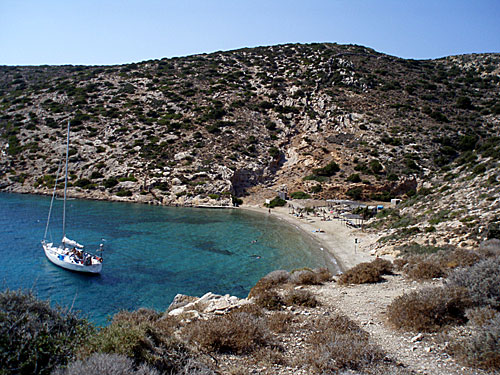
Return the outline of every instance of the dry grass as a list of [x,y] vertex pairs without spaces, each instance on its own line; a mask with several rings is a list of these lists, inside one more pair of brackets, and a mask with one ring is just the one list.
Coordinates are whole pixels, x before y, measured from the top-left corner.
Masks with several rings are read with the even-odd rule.
[[387,316],[390,323],[396,328],[416,332],[434,332],[440,330],[444,325],[463,323],[466,321],[465,314],[466,309],[471,306],[471,302],[465,289],[453,287],[429,287],[418,291],[414,291],[396,298],[387,308]]

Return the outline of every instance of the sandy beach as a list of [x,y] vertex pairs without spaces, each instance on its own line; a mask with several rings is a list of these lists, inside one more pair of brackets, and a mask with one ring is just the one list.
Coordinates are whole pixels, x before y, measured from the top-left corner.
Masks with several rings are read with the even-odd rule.
[[303,231],[305,235],[311,236],[318,241],[320,245],[334,257],[341,270],[344,271],[351,268],[359,263],[373,260],[375,258],[370,253],[371,250],[370,245],[375,241],[376,237],[372,234],[366,233],[360,229],[348,227],[345,223],[337,219],[333,219],[325,221],[320,217],[311,214],[305,215],[301,218],[291,214],[289,207],[278,207],[271,209],[271,213],[266,207],[246,205],[240,208],[254,211],[267,215],[271,215],[290,224]]

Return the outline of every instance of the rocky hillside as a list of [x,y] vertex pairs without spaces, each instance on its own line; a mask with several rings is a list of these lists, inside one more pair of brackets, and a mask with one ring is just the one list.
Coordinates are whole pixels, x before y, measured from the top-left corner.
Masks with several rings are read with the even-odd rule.
[[[424,61],[399,59],[361,46],[328,44],[289,44],[150,61],[116,66],[66,66],[0,67],[0,188],[4,191],[50,193],[64,149],[66,122],[71,120],[70,175],[70,195],[91,198],[188,205],[230,205],[236,197],[273,197],[278,190],[302,191],[316,198],[350,197],[356,199],[388,200],[392,197],[412,195],[427,180],[448,173],[450,185],[456,179],[446,171],[458,161],[463,166],[478,167],[476,175],[496,173],[500,156],[500,54],[463,55]],[[487,181],[496,183],[496,176]]]

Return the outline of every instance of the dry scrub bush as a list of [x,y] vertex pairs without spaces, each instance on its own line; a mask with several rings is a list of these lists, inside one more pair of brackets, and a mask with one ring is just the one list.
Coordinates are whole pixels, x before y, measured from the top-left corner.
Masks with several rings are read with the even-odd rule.
[[280,310],[285,304],[285,303],[279,293],[271,289],[272,290],[263,290],[254,296],[254,303],[260,307],[264,308],[268,310]]
[[448,350],[462,362],[470,366],[490,370],[500,370],[500,313],[496,312],[492,317],[487,319],[473,329],[472,334],[455,343],[451,344]]
[[476,252],[469,250],[459,248],[451,251],[440,251],[437,253],[432,255],[431,258],[435,257],[439,262],[443,269],[453,269],[459,267],[468,267],[473,265],[481,260],[481,256]]
[[0,294],[0,374],[49,374],[58,366],[66,364],[72,357],[79,346],[87,340],[90,335],[94,333],[94,329],[87,320],[79,318],[78,315],[58,308],[51,307],[48,301],[39,300],[30,292],[14,291],[6,290]]
[[405,269],[405,274],[410,278],[414,280],[419,281],[431,280],[435,278],[439,278],[444,276],[444,272],[442,268],[437,264],[433,262],[429,261],[423,261],[411,264],[409,264]]
[[260,279],[250,291],[248,298],[255,298],[256,304],[270,310],[278,310],[283,304],[278,293],[273,290],[288,283],[299,285],[318,285],[331,279],[332,275],[328,269],[324,268],[318,268],[313,270],[309,269],[304,269],[296,270],[291,273],[281,270],[274,271]]
[[219,373],[213,370],[208,366],[203,363],[196,360],[197,359],[189,358],[183,368],[174,375],[215,375]]
[[404,268],[408,263],[408,261],[406,257],[399,257],[395,259],[394,258],[393,265],[395,270],[398,271],[402,271]]
[[319,304],[317,300],[313,294],[309,291],[305,290],[300,290],[293,289],[287,293],[284,299],[286,304],[290,306],[291,305],[295,305],[314,308]]
[[363,368],[362,372],[346,369],[333,373],[336,375],[415,375],[415,372],[406,368],[401,364],[397,364],[392,361],[382,362],[384,363],[377,363],[373,365],[369,365]]
[[288,271],[284,270],[275,270],[266,275],[264,278],[265,279],[271,282],[275,285],[279,285],[287,283],[291,274]]
[[469,324],[476,326],[482,326],[491,319],[493,319],[499,312],[488,306],[483,306],[481,307],[475,307],[470,309],[466,311],[466,316],[469,321]]
[[381,274],[382,275],[380,267],[372,262],[368,263],[361,263],[352,268],[348,270],[339,277],[338,283],[342,285],[352,284],[375,283],[382,280]]
[[453,269],[459,267],[465,267],[470,266],[478,262],[481,258],[478,253],[464,249],[449,249],[447,250],[440,250],[434,253],[426,255],[421,254],[408,256],[402,258],[398,258],[395,262],[397,268],[402,271],[410,278],[417,281],[424,281],[444,277]]
[[290,283],[297,285],[313,285],[320,284],[318,276],[310,269],[301,269],[299,270],[295,270],[291,272],[290,277]]
[[480,244],[479,249],[479,253],[485,257],[496,257],[500,256],[500,240],[498,239],[489,239],[491,240],[484,241]]
[[258,296],[260,294],[266,292],[270,290],[286,283],[289,281],[290,274],[284,270],[277,270],[271,272],[259,280],[256,284],[250,291],[248,296],[249,298]]
[[448,283],[453,286],[463,287],[466,288],[471,298],[474,303],[481,306],[485,305],[489,305],[496,309],[500,309],[500,257],[485,259],[468,268],[460,269],[455,270],[448,278]]
[[268,317],[268,326],[271,331],[277,333],[283,333],[288,332],[292,328],[292,324],[294,321],[294,315],[288,311],[280,312],[282,311],[274,313]]
[[316,268],[312,271],[316,274],[317,280],[318,283],[321,284],[325,282],[327,282],[331,280],[333,275],[332,274],[327,268],[323,267],[319,268]]
[[318,285],[331,280],[332,275],[330,271],[326,268],[317,268],[313,270],[308,268],[301,269],[295,270],[290,273],[290,277],[289,282],[296,285]]
[[405,330],[418,332],[422,331],[429,332],[435,332],[445,325],[461,323],[465,322],[465,310],[471,306],[471,302],[466,291],[462,288],[450,287],[431,287],[408,293],[394,299],[387,309],[387,316],[390,323],[397,328]]
[[54,375],[161,375],[158,371],[144,364],[137,367],[131,359],[123,355],[113,354],[94,353],[91,356],[84,360],[80,360],[69,364],[66,369],[59,369],[52,373]]
[[146,363],[162,372],[176,372],[183,368],[192,354],[182,343],[171,334],[170,330],[165,330],[161,320],[154,318],[161,316],[146,309],[141,309],[135,312],[121,312],[115,315],[110,325],[100,330],[81,351],[80,355],[84,357],[96,352],[120,354],[132,358],[136,364]]
[[260,347],[268,345],[270,340],[270,333],[265,318],[261,316],[240,310],[236,310],[225,315],[211,318],[208,320],[198,320],[187,326],[183,332],[188,342],[198,345],[202,351],[208,353],[212,352],[238,354],[249,353]]
[[271,367],[275,365],[285,366],[289,364],[283,354],[283,350],[279,348],[275,347],[269,348],[260,348],[256,350],[253,354],[253,359],[255,359],[258,365],[267,367]]
[[371,262],[372,265],[377,268],[382,275],[391,275],[393,272],[393,265],[391,261],[381,258],[377,258]]
[[358,371],[383,360],[386,356],[381,349],[370,342],[368,333],[360,328],[358,325],[346,317],[341,315],[336,315],[329,318],[320,318],[315,322],[314,333],[310,336],[309,340],[312,345],[312,350],[306,354],[305,359],[315,372],[320,373],[336,373],[342,370],[350,369]]

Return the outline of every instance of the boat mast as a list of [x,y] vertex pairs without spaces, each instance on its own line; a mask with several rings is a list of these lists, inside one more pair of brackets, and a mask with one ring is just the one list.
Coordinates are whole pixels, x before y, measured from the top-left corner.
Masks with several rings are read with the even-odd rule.
[[68,121],[67,134],[67,144],[66,151],[65,172],[65,176],[64,191],[63,212],[63,240],[66,236],[65,237],[66,218],[66,203],[67,191],[68,171],[68,167],[69,145],[70,123],[70,121]]
[[56,177],[53,190],[52,196],[50,204],[49,212],[47,222],[43,239],[43,241],[45,241],[47,236],[48,229],[51,217],[51,213],[52,209],[57,187],[57,183],[59,179],[59,174],[61,169],[62,159],[61,159],[58,166]]

